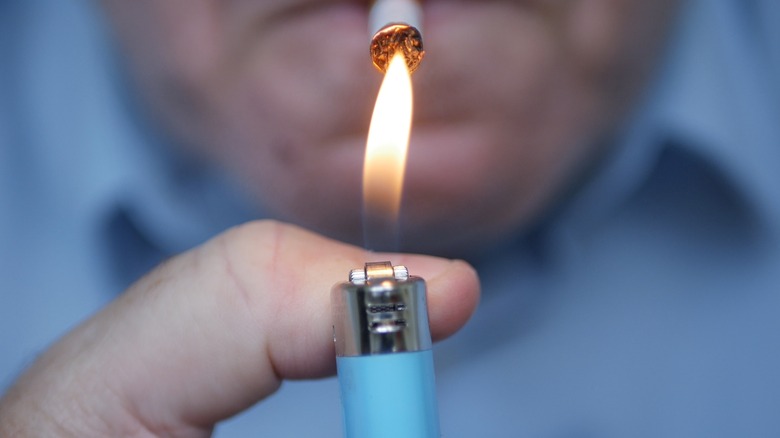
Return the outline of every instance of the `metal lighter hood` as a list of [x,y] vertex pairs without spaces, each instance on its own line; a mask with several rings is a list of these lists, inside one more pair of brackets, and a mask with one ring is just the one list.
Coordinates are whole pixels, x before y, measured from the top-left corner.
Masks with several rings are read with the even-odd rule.
[[334,286],[331,297],[334,321],[333,329],[337,356],[360,356],[390,353],[421,351],[430,349],[432,345],[428,320],[425,282],[422,278],[408,275],[406,268],[401,266],[392,266],[391,262],[366,263],[364,269],[353,270],[350,275],[350,281]]

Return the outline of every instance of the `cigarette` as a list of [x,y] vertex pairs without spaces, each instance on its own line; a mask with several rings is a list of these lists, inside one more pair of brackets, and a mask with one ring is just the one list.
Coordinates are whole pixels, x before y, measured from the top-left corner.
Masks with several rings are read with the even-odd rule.
[[410,72],[417,70],[424,55],[422,33],[422,8],[417,0],[375,0],[369,14],[369,35],[371,36],[370,51],[371,58],[374,64],[381,72],[385,73],[393,55],[399,51],[403,54]]

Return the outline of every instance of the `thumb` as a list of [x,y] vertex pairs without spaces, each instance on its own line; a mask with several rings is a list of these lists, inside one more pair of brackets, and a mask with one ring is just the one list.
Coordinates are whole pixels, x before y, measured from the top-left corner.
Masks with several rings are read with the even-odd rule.
[[230,230],[199,247],[166,262],[125,292],[120,298],[57,343],[32,366],[0,403],[0,436],[35,430],[45,435],[103,436],[126,435],[207,436],[216,422],[235,414],[276,391],[282,379],[316,378],[335,372],[329,290],[333,284],[344,280],[350,269],[380,258],[408,265],[413,273],[426,278],[428,285],[429,316],[433,337],[440,339],[451,334],[465,323],[478,303],[478,283],[474,271],[463,262],[413,255],[377,255],[312,234],[299,228],[272,222],[255,222]]

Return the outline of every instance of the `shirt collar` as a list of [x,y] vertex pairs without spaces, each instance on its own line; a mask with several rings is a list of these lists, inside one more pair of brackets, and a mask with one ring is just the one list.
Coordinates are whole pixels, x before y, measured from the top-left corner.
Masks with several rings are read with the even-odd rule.
[[597,172],[557,214],[549,228],[552,250],[570,250],[572,244],[601,223],[651,180],[664,151],[670,147],[683,149],[687,156],[696,157],[702,166],[710,167],[726,185],[752,210],[748,216],[757,218],[765,228],[777,234],[780,211],[776,191],[780,184],[777,169],[780,156],[780,111],[773,95],[773,78],[756,50],[757,44],[750,36],[756,33],[743,13],[734,10],[745,6],[738,2],[711,2],[704,0],[684,3],[660,70],[626,126],[618,135],[614,147],[601,164]]
[[711,2],[704,0],[690,2],[683,11],[683,21],[687,24],[680,29],[677,45],[672,53],[659,108],[658,125],[678,142],[711,161],[766,226],[776,229],[780,216],[780,203],[777,198],[777,189],[780,185],[780,179],[777,167],[780,162],[780,98],[777,94],[776,78],[771,72],[769,58],[762,53],[760,18],[764,11],[758,3],[751,8],[744,2]]
[[249,197],[237,183],[222,169],[179,153],[171,146],[171,142],[153,127],[127,87],[122,86],[122,99],[128,108],[130,131],[123,138],[124,175],[115,187],[115,198],[131,220],[149,240],[156,243],[165,253],[176,254],[199,244],[230,227],[261,216],[260,212],[249,201]]
[[94,227],[101,232],[112,280],[122,289],[166,258],[195,247],[230,227],[263,216],[249,201],[243,190],[220,169],[179,154],[149,123],[122,75],[118,71],[110,76],[116,79],[116,115],[101,126],[110,131],[111,142],[106,153],[107,161],[95,162],[99,168],[92,170],[99,175],[95,180],[102,189],[101,196],[94,197],[94,217],[103,222]]
[[[83,170],[85,181],[91,182],[80,198],[86,204],[81,206],[91,219],[92,229],[108,231],[109,251],[121,260],[139,256],[125,253],[115,248],[135,247],[126,243],[115,244],[118,239],[142,240],[148,243],[160,257],[165,257],[190,249],[230,227],[264,215],[250,201],[244,190],[221,169],[187,157],[172,147],[171,142],[150,121],[133,88],[114,46],[104,42],[100,47],[100,58],[90,70],[94,75],[93,95],[94,101],[88,114],[92,121],[85,147],[90,152]],[[125,224],[117,229],[116,223]],[[118,260],[120,266],[125,262]]]

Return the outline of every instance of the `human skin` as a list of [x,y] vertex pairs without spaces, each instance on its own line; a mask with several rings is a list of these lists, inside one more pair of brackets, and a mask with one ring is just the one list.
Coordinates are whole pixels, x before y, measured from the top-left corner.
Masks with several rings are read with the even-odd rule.
[[477,304],[479,288],[474,271],[466,263],[423,256],[367,254],[364,250],[327,239],[289,225],[271,222],[256,222],[231,229],[200,247],[169,260],[130,288],[108,307],[72,331],[42,355],[0,400],[0,437],[96,437],[119,436],[208,437],[216,423],[235,414],[273,393],[284,379],[317,378],[336,372],[331,318],[328,289],[346,276],[344,269],[362,265],[367,260],[385,259],[407,265],[427,280],[431,331],[436,340],[447,336],[464,324]]
[[[464,263],[419,256],[374,255],[287,225],[265,221],[237,228],[163,264],[43,354],[0,400],[0,436],[208,436],[215,424],[271,394],[285,378],[315,378],[335,372],[327,297],[322,292],[341,279],[332,275],[378,258],[406,264],[428,280],[431,328],[435,339],[447,336],[464,324],[476,305],[479,289],[474,271]],[[426,59],[414,77],[417,100],[404,207],[404,233],[411,249],[453,254],[493,242],[535,220],[602,153],[598,145],[621,118],[647,74],[661,43],[673,1],[616,0],[434,1],[425,2]],[[330,0],[103,0],[151,110],[159,117],[183,151],[216,162],[240,176],[260,202],[282,217],[346,241],[359,241],[359,178],[366,131],[379,80],[367,56],[366,2]]]
[[[538,218],[597,162],[611,132],[624,116],[650,72],[673,13],[676,0],[431,0],[423,2],[426,58],[414,76],[416,104],[402,215],[404,249],[451,255],[469,253],[521,231]],[[102,0],[137,79],[153,110],[187,153],[195,153],[236,173],[260,202],[277,217],[345,241],[361,242],[360,194],[362,160],[371,111],[381,78],[368,57],[367,0],[190,0],[144,1]]]

